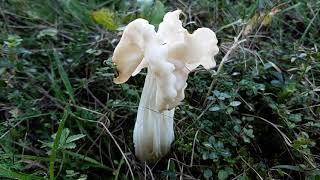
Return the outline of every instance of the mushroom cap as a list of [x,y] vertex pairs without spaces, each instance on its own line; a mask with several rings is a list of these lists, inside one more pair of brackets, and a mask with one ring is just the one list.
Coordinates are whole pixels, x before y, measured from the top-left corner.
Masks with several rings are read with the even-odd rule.
[[127,25],[118,44],[115,49],[113,55],[112,60],[118,70],[119,76],[113,80],[116,84],[120,84],[126,82],[130,77],[141,62],[144,55],[146,40],[152,38],[154,33],[155,35],[154,26],[150,25],[147,20],[141,19],[136,19]]
[[184,27],[183,29],[182,23],[179,19],[179,17],[182,12],[181,10],[177,10],[175,11],[166,13],[163,19],[163,22],[160,23],[159,26],[157,33],[158,37],[162,40],[163,43],[174,42],[183,42],[184,40],[185,33],[187,33],[187,31]]
[[143,68],[148,67],[148,73],[153,73],[156,78],[157,91],[155,99],[157,110],[161,112],[175,108],[184,98],[184,89],[188,86],[186,82],[189,72],[193,70],[200,65],[207,69],[214,67],[216,63],[213,57],[220,51],[217,45],[218,41],[214,32],[207,28],[200,28],[196,30],[191,34],[183,27],[179,17],[181,10],[166,13],[162,21],[159,25],[158,33],[156,33],[153,26],[149,24],[147,20],[139,19],[135,20],[128,24],[124,31],[121,39],[114,52],[112,59],[120,75],[114,79],[114,83],[123,83],[127,81],[129,77],[138,74]]
[[191,71],[197,67],[197,66],[202,65],[205,69],[209,69],[215,67],[216,63],[214,57],[219,51],[217,44],[217,40],[214,32],[207,28],[199,28],[191,34],[185,32],[184,41],[172,41],[172,43],[168,43],[170,47],[168,48],[169,52],[168,56],[172,59],[180,60],[186,64],[188,64],[191,69],[188,69]]

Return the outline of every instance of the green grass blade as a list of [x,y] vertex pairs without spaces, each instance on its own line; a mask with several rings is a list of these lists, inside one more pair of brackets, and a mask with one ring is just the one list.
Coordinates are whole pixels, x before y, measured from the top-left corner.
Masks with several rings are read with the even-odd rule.
[[74,157],[75,158],[83,160],[92,164],[93,166],[101,168],[112,172],[113,170],[113,169],[102,164],[94,159],[81,154],[76,153],[69,151],[65,151],[66,153],[67,154]]
[[54,92],[55,97],[56,97],[64,102],[66,101],[66,99],[63,93],[62,92],[62,91],[56,80],[55,76],[56,78],[56,76],[53,65],[51,65],[51,73],[50,77],[51,81],[51,88]]
[[26,180],[40,180],[44,179],[44,178],[28,174],[20,173],[19,173],[12,171],[9,169],[2,167],[0,167],[0,177],[13,178],[13,179]]
[[56,51],[54,53],[54,59],[58,68],[59,73],[60,77],[62,80],[65,86],[69,96],[70,96],[70,98],[73,104],[75,104],[74,91],[72,87],[67,74],[64,69],[60,60]]
[[67,118],[68,118],[69,112],[69,107],[66,107],[66,110],[65,110],[61,121],[59,125],[57,133],[55,138],[54,141],[53,148],[52,146],[50,157],[49,174],[50,180],[54,180],[55,179],[54,174],[54,162],[55,164],[57,150],[59,146],[60,139],[62,132],[63,129]]

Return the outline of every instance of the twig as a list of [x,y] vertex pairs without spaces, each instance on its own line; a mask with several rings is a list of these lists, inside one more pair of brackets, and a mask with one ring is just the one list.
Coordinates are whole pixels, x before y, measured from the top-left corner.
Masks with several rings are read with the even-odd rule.
[[134,178],[133,172],[132,170],[129,162],[125,154],[122,150],[120,146],[115,139],[112,134],[108,129],[104,123],[100,122],[98,122],[99,124],[103,126],[103,127],[109,135],[114,142],[118,148],[123,157],[127,164],[131,175],[132,177],[133,180]]
[[246,161],[244,160],[242,156],[240,156],[241,160],[255,172],[258,176],[260,180],[264,180],[263,179],[259,173]]
[[243,39],[239,41],[239,39],[241,36],[243,32],[243,30],[241,30],[241,31],[238,35],[234,40],[234,42],[230,49],[228,51],[222,59],[222,61],[221,61],[217,71],[216,74],[216,75],[219,74],[219,73],[221,70],[224,64],[229,58],[229,56],[237,46],[241,44],[241,43],[246,41],[246,39]]
[[319,14],[320,10],[319,8],[316,13],[312,19],[311,20],[304,32],[299,41],[301,42],[299,43],[301,43],[307,34],[314,21]]
[[240,114],[243,115],[253,117],[261,120],[269,124],[277,130],[284,140],[287,145],[291,147],[292,146],[292,142],[289,137],[284,134],[278,127],[279,126],[271,122],[264,118],[257,116],[249,114],[244,113]]
[[290,109],[289,112],[293,112],[294,111],[306,109],[316,107],[320,107],[320,104],[315,104],[317,105],[313,105],[306,107],[294,109]]
[[[171,158],[168,160],[167,170],[168,172],[170,168]],[[170,179],[169,178],[168,174],[166,177],[166,180]]]
[[190,165],[192,168],[193,164],[193,160],[195,145],[196,141],[199,130],[197,130],[193,141],[193,146],[192,150],[191,159]]
[[87,86],[86,88],[85,88],[90,95],[101,107],[105,107],[105,106],[93,93]]
[[[154,176],[153,177],[152,171],[149,166],[147,165],[147,163],[145,162],[145,168],[148,169],[149,172],[151,176],[151,178],[152,180],[155,180]],[[147,175],[146,175],[147,173],[145,172],[145,179],[146,179]],[[145,170],[145,171],[147,171]]]

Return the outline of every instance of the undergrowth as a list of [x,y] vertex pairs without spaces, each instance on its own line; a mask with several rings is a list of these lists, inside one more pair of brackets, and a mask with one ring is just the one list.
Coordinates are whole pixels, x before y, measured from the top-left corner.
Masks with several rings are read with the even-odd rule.
[[[136,179],[249,179],[320,179],[319,163],[320,123],[320,32],[320,2],[305,0],[274,1],[266,0],[217,1],[213,0],[181,1],[162,1],[52,0],[1,0],[0,5],[0,45],[1,49],[0,68],[0,177],[18,179],[132,179],[132,175]],[[165,13],[177,9],[182,9],[185,14],[182,19],[186,28],[191,32],[199,27],[208,27],[215,31],[219,41],[220,53],[216,58],[218,66],[222,58],[232,45],[235,37],[240,33],[240,40],[246,40],[234,49],[220,71],[216,74],[217,68],[207,71],[199,67],[189,77],[185,100],[177,107],[175,117],[175,140],[169,154],[156,163],[148,164],[138,161],[134,155],[132,132],[145,74],[143,73],[121,85],[116,85],[112,82],[116,73],[111,61],[112,53],[121,36],[121,30],[127,23],[139,17],[145,18],[157,27]]]

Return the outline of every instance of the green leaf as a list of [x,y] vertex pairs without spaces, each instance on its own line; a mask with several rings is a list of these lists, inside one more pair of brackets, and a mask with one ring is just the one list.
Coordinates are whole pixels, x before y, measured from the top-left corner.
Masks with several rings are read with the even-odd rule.
[[210,142],[208,143],[214,144],[215,142],[215,137],[214,136],[210,136],[208,140]]
[[21,173],[19,173],[12,171],[11,170],[0,166],[0,177],[4,177],[9,178],[23,180],[40,180],[44,179],[44,178],[32,175]]
[[81,134],[76,134],[78,135],[73,135],[69,137],[68,138],[66,141],[66,143],[70,143],[78,140],[86,136],[87,135]]
[[107,29],[110,30],[116,30],[118,27],[118,25],[115,20],[115,14],[111,10],[104,8],[93,12],[92,11],[92,16],[95,22],[101,25]]
[[160,1],[157,0],[154,5],[150,21],[151,24],[157,25],[161,23],[163,18],[165,14],[165,8],[164,4]]
[[50,28],[42,30],[41,30],[37,36],[38,39],[43,38],[41,37],[49,36],[54,38],[55,40],[56,38],[57,33],[58,35],[58,30],[54,28]]
[[227,149],[225,149],[218,154],[222,155],[224,157],[230,157],[231,155],[230,151]]
[[226,110],[227,114],[231,114],[234,110],[232,107],[228,107]]
[[156,26],[160,24],[161,23],[163,18],[165,14],[166,9],[164,5],[161,1],[156,0],[153,4],[151,0],[149,1],[141,1],[139,4],[141,8],[141,17],[150,21],[150,24],[156,25]]
[[73,143],[68,143],[63,146],[64,149],[75,149],[76,148],[76,144],[72,142]]
[[213,148],[213,147],[210,143],[206,142],[204,142],[203,145],[208,148]]
[[244,134],[250,137],[254,137],[253,132],[253,130],[249,128],[243,128],[243,132],[246,133]]
[[23,39],[19,37],[21,36],[16,35],[8,35],[8,39],[7,40],[9,41],[4,41],[4,45],[5,44],[10,48],[15,48],[19,46],[23,40]]
[[219,157],[218,156],[215,152],[210,152],[212,153],[208,154],[208,158],[212,160],[217,161]]
[[60,145],[61,145],[65,144],[66,140],[70,133],[70,130],[68,128],[64,128],[61,134],[60,141]]
[[272,169],[284,169],[296,171],[303,172],[303,171],[300,167],[291,165],[275,165],[277,166],[273,166]]
[[[68,135],[69,137],[70,131],[68,128],[64,128],[61,133],[60,139],[59,142],[59,148],[63,147],[66,142]],[[57,134],[56,133],[51,136],[54,140],[55,139]],[[53,143],[50,143],[46,144],[50,146],[48,147],[52,147],[52,145]]]
[[229,167],[226,168],[222,170],[219,170],[218,175],[218,179],[220,180],[224,180],[228,178],[232,173],[233,175],[233,170]]
[[307,180],[320,180],[320,175],[318,174],[314,175],[309,175],[304,179]]
[[243,128],[243,133],[244,131],[245,135],[251,138],[252,138],[256,137],[253,135],[253,130],[251,129]]
[[72,177],[77,175],[80,173],[73,171],[75,170],[66,170],[66,175],[67,173],[66,177]]
[[218,106],[212,106],[214,107],[210,107],[209,110],[210,111],[211,111],[215,112],[220,110],[220,107]]
[[154,1],[152,0],[137,0],[137,1],[140,6],[151,6],[152,5]]
[[229,105],[235,107],[239,106],[241,103],[240,101],[232,101],[232,103],[231,101]]
[[282,83],[278,80],[273,80],[270,82],[272,86],[273,85],[275,87],[281,87],[282,85]]
[[205,160],[209,159],[208,158],[208,153],[206,152],[205,151],[202,155],[202,159]]
[[231,98],[231,96],[229,94],[225,93],[220,93],[220,96],[223,96],[225,98]]
[[214,90],[213,93],[216,97],[219,97],[220,95],[220,91],[216,90]]
[[302,121],[302,114],[298,113],[299,114],[290,114],[288,119],[293,122],[298,122]]
[[320,128],[320,123],[309,122],[303,125],[307,126],[312,127]]
[[209,169],[205,169],[203,173],[204,177],[207,179],[211,177],[212,177],[213,174],[211,170]]
[[224,148],[224,146],[223,142],[219,141],[215,143],[214,146],[216,148]]
[[241,176],[240,176],[236,179],[239,180],[249,180],[251,179],[247,176],[243,175]]
[[239,125],[235,125],[233,128],[234,131],[238,133],[241,131],[241,127]]

